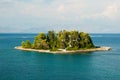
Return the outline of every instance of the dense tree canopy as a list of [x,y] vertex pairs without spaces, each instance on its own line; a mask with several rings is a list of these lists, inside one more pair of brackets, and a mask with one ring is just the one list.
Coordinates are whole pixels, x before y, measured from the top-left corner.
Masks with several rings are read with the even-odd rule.
[[62,31],[58,31],[60,32],[56,33],[53,31],[48,31],[48,32],[47,34],[41,33],[38,34],[35,38],[33,43],[32,45],[28,39],[25,43],[23,40],[22,44],[22,47],[25,48],[41,49],[57,50],[60,49],[75,50],[86,48],[94,48],[94,45],[91,38],[88,33],[80,32],[73,30],[75,31],[68,31],[64,30]]
[[31,48],[32,46],[30,41],[28,40],[25,41],[27,42],[22,41],[22,43],[21,43],[23,48]]

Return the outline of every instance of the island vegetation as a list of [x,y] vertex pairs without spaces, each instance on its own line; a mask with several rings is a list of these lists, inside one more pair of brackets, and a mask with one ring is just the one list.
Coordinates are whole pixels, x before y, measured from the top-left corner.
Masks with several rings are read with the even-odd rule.
[[21,46],[16,46],[15,49],[22,50],[30,51],[34,51],[46,53],[62,53],[60,54],[67,53],[82,53],[86,52],[101,51],[107,51],[112,49],[109,47],[102,46],[98,46],[96,47],[93,43],[91,38],[89,34],[87,33],[76,31],[77,30],[72,31],[62,30],[64,31],[60,31],[57,33],[54,31],[48,31],[48,33],[46,33],[46,34],[42,32],[40,33],[36,36],[35,37],[33,42],[30,42],[30,40],[22,41]]
[[62,30],[64,31],[60,31],[57,33],[54,31],[48,31],[48,33],[46,34],[42,32],[40,33],[36,36],[35,36],[33,44],[32,42],[31,44],[30,40],[22,41],[22,48],[27,48],[41,50],[48,50],[52,51],[65,50],[77,50],[86,49],[95,48],[94,44],[93,43],[91,38],[88,33],[80,32],[75,30],[73,31]]

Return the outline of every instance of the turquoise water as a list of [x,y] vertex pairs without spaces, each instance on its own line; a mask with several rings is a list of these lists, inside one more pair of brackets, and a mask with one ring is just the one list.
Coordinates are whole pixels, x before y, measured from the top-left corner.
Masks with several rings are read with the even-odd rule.
[[25,51],[15,50],[14,47],[17,46],[21,45],[21,41],[24,40],[31,39],[29,40],[33,41],[33,39],[36,34],[0,34],[0,80],[120,80],[120,34],[91,34],[93,40],[96,45],[103,46],[108,46],[112,47],[112,50],[110,51],[103,51],[95,52],[80,54],[47,54],[35,52],[31,52]]

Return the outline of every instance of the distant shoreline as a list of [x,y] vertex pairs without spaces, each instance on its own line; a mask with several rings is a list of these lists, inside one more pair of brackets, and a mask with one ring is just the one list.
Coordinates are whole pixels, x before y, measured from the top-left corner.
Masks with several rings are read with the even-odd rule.
[[65,54],[66,52],[66,54],[73,53],[77,53],[75,52],[80,53],[85,52],[89,52],[102,51],[106,51],[111,50],[111,47],[103,47],[105,46],[93,48],[89,49],[85,49],[81,50],[83,49],[79,50],[64,50],[64,49],[60,51],[56,51],[44,50],[40,50],[27,48],[22,48],[22,46],[16,46],[15,49],[27,51],[42,52],[49,53],[59,54],[57,53],[61,54]]

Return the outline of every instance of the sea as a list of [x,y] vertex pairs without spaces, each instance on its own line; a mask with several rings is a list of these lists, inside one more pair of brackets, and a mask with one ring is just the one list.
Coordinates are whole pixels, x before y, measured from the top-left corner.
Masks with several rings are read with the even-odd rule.
[[14,49],[15,46],[19,46],[21,45],[21,41],[29,40],[32,42],[34,41],[34,37],[38,34],[30,34],[24,33],[26,34],[10,33],[0,33],[0,80],[120,80],[120,34],[90,34],[95,45],[98,46],[107,46],[112,48],[112,50],[108,51],[100,51],[96,52],[84,53],[78,54],[80,53],[72,54],[53,54],[36,52],[24,51]]

